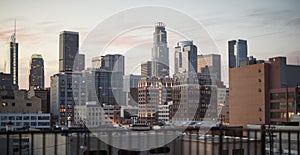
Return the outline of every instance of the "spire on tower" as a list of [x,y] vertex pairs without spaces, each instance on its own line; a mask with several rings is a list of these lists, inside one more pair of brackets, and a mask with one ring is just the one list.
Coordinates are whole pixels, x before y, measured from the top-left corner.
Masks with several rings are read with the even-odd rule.
[[16,43],[16,20],[15,18],[14,27],[14,33],[11,35],[10,40],[11,42]]

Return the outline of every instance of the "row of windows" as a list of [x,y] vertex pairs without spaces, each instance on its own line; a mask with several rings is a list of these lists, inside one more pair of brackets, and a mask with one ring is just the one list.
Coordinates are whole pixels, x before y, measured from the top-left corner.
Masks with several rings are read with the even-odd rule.
[[[23,127],[24,125],[35,126],[50,126],[50,122],[15,122],[15,127]],[[8,122],[1,122],[1,127],[5,127],[7,123]]]
[[1,118],[0,116],[1,120],[50,120],[50,116],[1,116]]
[[[285,92],[283,93],[273,93],[270,95],[270,99],[273,100],[282,100],[286,99],[287,93]],[[293,92],[288,92],[288,99],[293,99],[295,95],[295,93]]]
[[[8,103],[4,102],[2,102],[1,106],[3,107],[7,107],[8,105]],[[26,103],[27,108],[28,107],[31,107],[32,105],[32,103]],[[10,104],[12,105],[10,106],[13,106],[14,108],[15,104],[14,102]]]

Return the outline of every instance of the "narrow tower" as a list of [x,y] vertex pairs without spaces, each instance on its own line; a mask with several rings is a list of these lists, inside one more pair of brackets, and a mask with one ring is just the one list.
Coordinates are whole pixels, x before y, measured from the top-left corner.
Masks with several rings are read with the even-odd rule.
[[19,88],[18,83],[18,43],[16,41],[16,21],[15,19],[14,29],[14,33],[11,35],[9,43],[9,54],[7,62],[5,62],[5,65],[6,73],[10,74],[12,79],[12,85],[14,90],[17,90]]
[[167,33],[165,29],[165,24],[162,22],[157,22],[155,26],[155,30],[153,34],[153,39],[152,58],[152,76],[159,77],[164,77],[169,76],[169,50],[167,46]]

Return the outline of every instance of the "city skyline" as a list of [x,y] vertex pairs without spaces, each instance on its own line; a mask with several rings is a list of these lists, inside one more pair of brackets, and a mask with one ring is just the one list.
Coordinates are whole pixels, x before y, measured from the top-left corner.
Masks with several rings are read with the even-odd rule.
[[[34,53],[42,54],[45,59],[45,86],[49,87],[50,76],[58,72],[59,38],[59,32],[66,30],[76,31],[80,33],[80,45],[84,40],[90,31],[100,22],[118,12],[122,10],[149,5],[172,8],[187,14],[193,17],[204,26],[217,46],[218,51],[201,51],[205,54],[221,54],[222,64],[222,78],[226,83],[228,82],[227,65],[227,41],[240,38],[248,40],[248,56],[252,55],[260,59],[265,59],[276,56],[286,56],[289,64],[299,64],[300,46],[296,41],[300,39],[299,20],[299,7],[300,3],[296,1],[280,2],[282,1],[265,1],[260,3],[256,2],[235,2],[231,1],[227,2],[222,5],[216,5],[212,2],[189,2],[195,5],[183,6],[169,2],[160,2],[156,1],[152,2],[129,1],[116,4],[112,2],[101,6],[92,3],[90,4],[79,2],[75,2],[73,7],[66,8],[67,2],[36,2],[30,1],[26,3],[19,2],[13,3],[6,1],[2,1],[1,9],[3,12],[0,16],[0,20],[3,25],[0,29],[0,54],[3,55],[6,51],[5,45],[9,42],[8,38],[13,34],[14,24],[14,19],[17,19],[17,41],[19,44],[19,80],[19,87],[22,89],[28,89],[28,77],[30,56]],[[114,48],[116,52],[123,50],[122,45],[128,45],[140,37],[133,35],[122,38],[116,43]],[[170,56],[173,55],[176,43],[169,42]],[[152,27],[147,34],[143,34],[141,38],[146,36],[151,39]],[[1,56],[0,72],[4,71],[3,60]],[[143,52],[151,53],[151,49],[144,47]],[[83,9],[92,11],[77,11]],[[190,27],[191,31],[196,27]],[[57,9],[56,6],[63,6]],[[168,27],[168,22],[165,26]],[[232,6],[234,2],[235,6]]]

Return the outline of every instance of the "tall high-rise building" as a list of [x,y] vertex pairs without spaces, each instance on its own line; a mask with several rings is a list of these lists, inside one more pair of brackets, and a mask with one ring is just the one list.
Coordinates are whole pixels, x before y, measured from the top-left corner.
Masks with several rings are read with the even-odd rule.
[[155,30],[153,34],[153,39],[152,56],[152,68],[151,66],[152,72],[152,76],[159,77],[164,77],[169,76],[169,50],[167,46],[167,33],[165,29],[165,24],[162,22],[158,22],[155,26]]
[[14,91],[12,87],[12,81],[11,74],[7,74],[7,73],[0,72],[0,96],[10,96],[10,97],[14,96]]
[[62,31],[59,36],[59,72],[71,72],[73,71],[73,67],[76,56],[79,52],[79,33],[77,32],[66,31]]
[[175,48],[175,73],[181,73],[192,72],[196,73],[197,71],[197,48],[193,43],[192,41],[182,41],[178,42],[176,47]]
[[152,72],[151,74],[152,68],[152,61],[148,61],[146,62],[141,64],[141,76],[146,77],[151,77]]
[[19,88],[18,83],[18,43],[16,41],[16,23],[15,26],[13,35],[10,38],[8,55],[7,59],[4,63],[5,72],[8,74],[10,74],[12,79],[12,87],[15,91],[16,90]]
[[248,56],[247,47],[247,41],[245,40],[237,39],[239,40],[234,40],[228,41],[228,50],[229,68],[231,68],[243,66],[246,64],[248,64],[248,59],[247,54]]
[[125,67],[124,56],[119,54],[109,54],[107,55],[93,58],[92,63],[97,63],[92,66],[95,68],[91,68],[87,70],[86,71],[87,78],[88,94],[88,100],[91,101],[97,101],[101,104],[112,105],[121,104],[125,104],[125,94],[123,91],[123,76],[125,71],[124,69]]
[[221,56],[217,54],[209,54],[207,55],[199,55],[197,61],[198,59],[198,73],[202,73],[204,67],[205,68],[207,66],[209,70],[210,76],[213,79],[211,80],[216,80],[221,81]]
[[58,118],[58,123],[61,125],[67,125],[70,120],[71,124],[74,120],[74,106],[77,105],[83,105],[86,103],[87,99],[87,88],[86,77],[79,73],[68,74],[64,74],[60,73],[62,74],[56,74],[50,77],[51,83],[50,96],[50,100],[51,104],[50,111],[51,112],[53,116],[57,116]]
[[42,55],[38,54],[33,54],[31,57],[30,66],[29,83],[29,88],[33,87],[34,90],[43,90],[44,88],[44,61],[42,57]]

